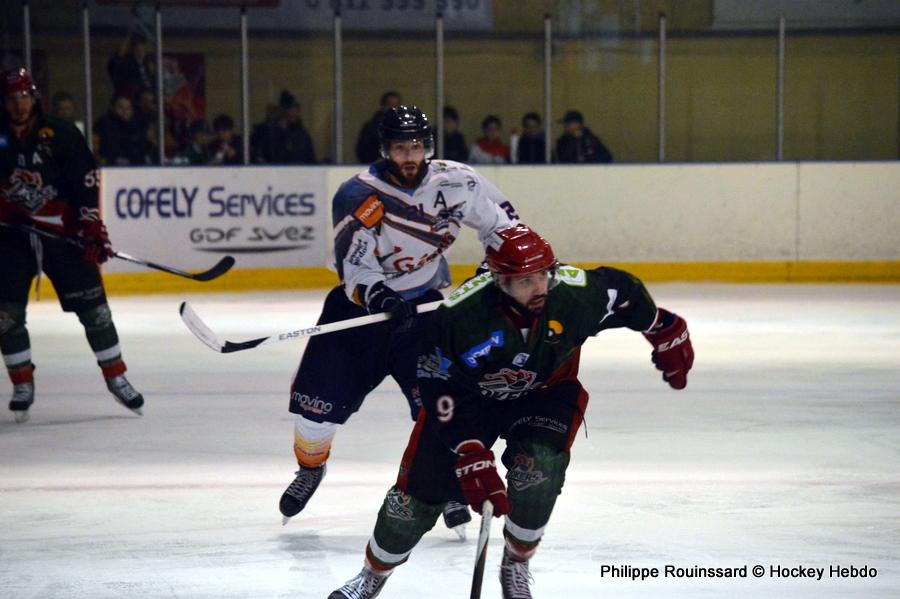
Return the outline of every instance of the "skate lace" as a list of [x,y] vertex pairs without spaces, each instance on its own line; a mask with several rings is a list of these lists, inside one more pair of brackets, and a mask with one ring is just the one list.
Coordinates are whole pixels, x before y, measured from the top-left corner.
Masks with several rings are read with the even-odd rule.
[[530,592],[530,583],[534,581],[528,567],[528,562],[522,562],[506,559],[500,568],[503,570],[503,583],[504,597],[508,597],[518,599],[530,599],[532,596]]
[[347,582],[339,591],[349,599],[368,599],[375,596],[384,581],[385,577],[364,570],[354,578]]
[[119,397],[129,401],[136,398],[139,394],[124,376],[120,375],[108,380],[110,390]]
[[297,475],[295,479],[289,486],[286,493],[300,500],[304,500],[313,493],[321,477],[322,472],[321,468],[315,471],[301,469],[296,472]]

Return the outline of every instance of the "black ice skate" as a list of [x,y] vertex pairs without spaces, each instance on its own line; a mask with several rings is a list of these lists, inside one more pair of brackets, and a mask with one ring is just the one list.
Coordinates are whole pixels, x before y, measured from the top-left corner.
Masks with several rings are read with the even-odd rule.
[[290,519],[304,509],[307,503],[318,487],[326,472],[325,464],[316,468],[307,468],[302,465],[296,473],[296,477],[280,498],[279,508],[283,516],[283,524],[287,523]]
[[365,567],[358,575],[346,583],[339,589],[332,592],[327,599],[369,599],[377,597],[385,583],[391,572],[380,574],[374,572]]
[[34,401],[34,383],[31,381],[27,382],[21,383],[14,385],[13,395],[9,404],[9,409],[13,412],[16,423],[25,423],[29,418],[29,414],[28,410]]
[[507,549],[505,547],[500,570],[500,577],[503,599],[532,599],[532,595],[530,591],[530,583],[533,579],[529,571],[528,561],[516,561],[511,558]]
[[144,403],[144,399],[142,395],[134,389],[125,376],[121,374],[106,380],[107,387],[117,401],[137,414],[142,415],[141,407]]
[[446,527],[456,532],[460,539],[464,541],[466,538],[465,524],[471,521],[472,517],[467,506],[454,501],[449,501],[443,508],[443,519]]

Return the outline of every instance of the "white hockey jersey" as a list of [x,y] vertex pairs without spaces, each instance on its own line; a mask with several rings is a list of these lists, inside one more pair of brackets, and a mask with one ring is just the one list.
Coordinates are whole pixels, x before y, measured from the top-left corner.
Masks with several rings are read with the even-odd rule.
[[348,297],[359,304],[364,302],[353,295],[359,285],[370,287],[381,280],[408,300],[430,289],[438,289],[450,285],[449,269],[444,254],[457,238],[462,224],[475,229],[482,243],[486,243],[491,233],[512,226],[518,218],[511,204],[500,191],[467,165],[448,160],[433,160],[427,166],[426,174],[417,189],[407,190],[393,186],[385,180],[386,162],[381,161],[344,183],[333,198],[334,248],[336,266]]

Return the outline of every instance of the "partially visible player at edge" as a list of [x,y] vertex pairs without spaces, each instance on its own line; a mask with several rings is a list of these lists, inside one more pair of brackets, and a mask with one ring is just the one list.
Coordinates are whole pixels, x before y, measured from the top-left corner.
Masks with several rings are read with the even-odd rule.
[[[577,378],[580,347],[601,330],[624,327],[641,332],[653,347],[651,358],[666,382],[675,389],[685,388],[694,353],[684,318],[656,306],[642,283],[630,274],[609,267],[590,270],[558,265],[550,244],[526,226],[519,225],[496,235],[496,242],[486,252],[490,272],[470,280],[450,295],[432,318],[424,335],[418,370],[424,408],[415,425],[394,486],[388,491],[366,550],[363,571],[330,595],[328,599],[369,599],[377,596],[395,567],[405,562],[421,536],[432,528],[443,504],[449,500],[464,501],[479,512],[486,499],[492,503],[495,516],[506,516],[500,578],[504,599],[531,599],[529,561],[537,549],[563,484],[573,442],[587,406],[588,394]],[[501,458],[507,469],[506,486],[499,476],[491,448],[500,436],[507,442]]]
[[[419,338],[430,314],[416,315],[416,305],[443,299],[439,290],[450,285],[449,267],[443,254],[458,237],[462,224],[475,229],[484,244],[493,232],[510,227],[517,218],[512,206],[497,189],[466,164],[442,160],[432,161],[434,138],[428,119],[417,107],[398,106],[387,111],[378,129],[383,159],[341,185],[333,200],[334,256],[341,283],[328,294],[318,323],[322,324],[386,311],[392,315],[387,322],[311,338],[307,346],[291,388],[290,411],[295,414],[294,449],[300,470],[281,498],[279,508],[286,520],[302,511],[324,477],[332,441],[336,432],[389,373],[399,385],[408,401],[413,420],[422,408],[415,368]],[[446,525],[464,536],[462,525],[472,518],[461,504],[448,504],[443,512]]]
[[124,376],[126,370],[98,266],[112,255],[111,243],[99,212],[99,175],[95,160],[82,134],[73,124],[44,115],[37,87],[24,68],[0,73],[0,92],[3,102],[0,118],[0,222],[35,226],[79,240],[83,247],[0,226],[0,349],[14,389],[9,407],[18,422],[26,422],[35,394],[30,342],[26,324],[26,310],[31,282],[42,270],[52,280],[64,312],[75,312],[85,329],[88,342],[95,355],[109,390],[118,402],[139,414],[144,400]]

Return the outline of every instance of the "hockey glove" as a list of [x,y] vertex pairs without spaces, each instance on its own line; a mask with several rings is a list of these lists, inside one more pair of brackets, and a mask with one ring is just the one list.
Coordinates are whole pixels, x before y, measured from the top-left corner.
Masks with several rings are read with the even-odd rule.
[[391,316],[388,323],[393,330],[400,331],[408,330],[413,324],[417,311],[415,305],[405,300],[396,292],[383,283],[378,281],[365,293],[366,301],[366,308],[370,314],[388,312]]
[[462,455],[456,462],[455,472],[467,503],[480,514],[485,500],[490,500],[494,508],[493,516],[499,517],[508,514],[511,509],[505,486],[496,469],[494,453],[486,448],[481,449]]
[[693,366],[694,354],[686,322],[683,318],[664,309],[658,309],[657,324],[651,331],[644,333],[645,337],[653,346],[651,358],[656,368],[662,372],[663,379],[674,389],[683,389],[687,383],[687,374]]
[[82,208],[79,220],[78,238],[83,245],[83,258],[90,262],[98,264],[105,262],[113,255],[113,251],[105,224],[99,217],[99,210]]

